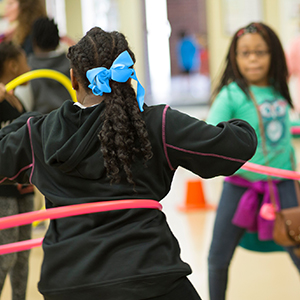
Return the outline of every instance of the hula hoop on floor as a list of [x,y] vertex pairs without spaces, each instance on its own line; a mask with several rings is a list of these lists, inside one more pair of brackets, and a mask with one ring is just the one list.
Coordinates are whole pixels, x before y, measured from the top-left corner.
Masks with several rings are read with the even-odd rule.
[[[158,201],[150,200],[131,199],[129,200],[122,200],[88,203],[72,205],[36,211],[0,218],[0,228],[1,230],[17,226],[26,225],[38,220],[55,219],[85,214],[101,212],[114,210],[144,208],[162,210],[162,205]],[[0,255],[27,250],[36,247],[41,246],[43,238],[38,238],[40,239],[29,240],[8,244],[0,246]]]
[[73,89],[72,86],[70,79],[66,76],[60,72],[54,70],[46,69],[38,69],[40,70],[36,70],[30,71],[19,76],[14,79],[8,83],[7,83],[5,87],[7,92],[28,81],[38,78],[48,78],[53,79],[61,83],[68,91],[71,97],[74,102],[77,102],[76,93]]

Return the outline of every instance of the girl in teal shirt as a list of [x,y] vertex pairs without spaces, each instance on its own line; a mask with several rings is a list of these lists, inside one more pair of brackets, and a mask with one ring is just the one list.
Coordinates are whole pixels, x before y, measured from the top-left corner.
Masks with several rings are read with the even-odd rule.
[[[261,23],[252,23],[237,31],[233,37],[226,60],[226,67],[213,98],[215,98],[209,113],[207,122],[214,124],[234,118],[244,119],[251,124],[256,131],[258,138],[258,147],[256,153],[250,161],[254,163],[289,170],[293,170],[294,152],[291,139],[289,115],[289,109],[293,107],[287,84],[288,73],[283,50],[280,41],[272,29]],[[272,222],[262,219],[258,212],[261,204],[271,200],[264,195],[269,194],[266,175],[255,173],[240,169],[232,176],[225,179],[224,185],[216,216],[212,240],[209,253],[209,278],[210,300],[221,300],[225,299],[229,267],[231,259],[237,246],[247,231],[258,231],[258,237],[263,240],[272,240]],[[281,208],[297,206],[297,202],[293,181],[276,178],[272,178],[272,183],[279,196],[278,203]],[[244,208],[250,202],[242,202],[242,196],[249,190],[257,196],[255,205],[252,214],[246,216]],[[294,252],[292,247],[284,248],[290,255],[298,270],[300,270],[300,259]],[[260,132],[258,110],[260,114],[265,137],[263,142]]]

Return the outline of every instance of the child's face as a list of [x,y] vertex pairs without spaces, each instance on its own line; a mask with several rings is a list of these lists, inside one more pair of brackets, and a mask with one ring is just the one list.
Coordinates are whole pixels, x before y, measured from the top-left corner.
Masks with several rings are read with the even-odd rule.
[[237,42],[236,53],[236,59],[239,70],[243,77],[247,80],[249,84],[260,86],[265,86],[269,85],[269,80],[268,75],[271,61],[271,57],[267,43],[265,41],[259,33],[247,33],[239,38]]
[[17,0],[8,0],[5,7],[5,18],[10,22],[14,22],[17,18],[19,14],[19,1]]

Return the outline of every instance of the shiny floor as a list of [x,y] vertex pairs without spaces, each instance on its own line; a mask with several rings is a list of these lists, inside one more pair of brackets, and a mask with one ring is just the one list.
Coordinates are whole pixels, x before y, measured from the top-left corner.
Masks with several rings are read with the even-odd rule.
[[[227,300],[251,300],[255,299],[262,300],[299,300],[300,296],[300,289],[299,274],[286,253],[279,252],[275,253],[261,253],[249,251],[239,247],[236,251],[230,269]],[[191,173],[183,169],[179,168],[174,179],[171,191],[167,197],[162,201],[163,208],[170,226],[173,232],[178,239],[182,250],[182,259],[190,264],[193,270],[193,274],[189,277],[201,296],[203,300],[209,300],[208,290],[207,269],[207,258],[215,214],[215,210],[199,210],[191,212],[183,212],[178,209],[178,206],[185,203],[186,189],[186,182],[198,178]],[[32,250],[30,258],[30,270],[27,295],[27,300],[42,300],[43,298],[37,290],[37,283],[39,279],[40,268],[43,254],[41,248],[36,248]],[[202,181],[206,202],[217,206],[222,186],[222,178],[216,178]],[[1,298],[3,300],[11,300],[9,280],[7,280]],[[300,154],[300,140],[296,139],[295,144],[298,157]],[[42,236],[44,232],[40,231],[34,230],[34,238]],[[203,117],[206,111],[201,110],[197,117]],[[191,109],[187,109],[184,111],[195,115],[195,111]]]

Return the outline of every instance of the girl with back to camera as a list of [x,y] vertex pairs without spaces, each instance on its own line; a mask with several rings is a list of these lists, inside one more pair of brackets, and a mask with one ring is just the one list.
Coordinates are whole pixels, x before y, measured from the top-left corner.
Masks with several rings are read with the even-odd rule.
[[[163,105],[147,107],[144,103],[144,90],[138,81],[133,66],[136,59],[123,34],[116,32],[106,32],[95,26],[75,45],[70,47],[67,55],[71,63],[71,80],[79,102],[66,101],[60,108],[45,115],[34,113],[26,114],[0,132],[0,174],[11,178],[17,174],[16,181],[33,182],[45,197],[47,208],[83,203],[112,200],[133,199],[139,200],[146,199],[161,201],[169,191],[176,168],[181,166],[205,178],[223,174],[231,175],[253,156],[257,142],[255,132],[247,122],[235,119],[213,126]],[[160,210],[148,209],[126,209],[59,219],[51,221],[43,243],[44,257],[39,285],[39,290],[47,300],[68,299],[140,300],[144,299],[161,300],[201,299],[186,277],[191,271],[190,267],[180,259],[180,247],[167,224],[165,216]],[[138,82],[137,95],[131,85],[131,79]]]
[[[206,122],[214,124],[234,118],[240,118],[250,123],[256,131],[258,138],[258,148],[251,162],[261,165],[266,165],[282,169],[293,170],[294,162],[294,152],[291,139],[289,113],[292,103],[287,84],[288,73],[284,53],[280,42],[273,30],[263,23],[252,23],[237,31],[233,37],[226,60],[225,70],[216,91],[214,100]],[[226,178],[217,212],[209,255],[209,287],[211,300],[221,300],[225,298],[229,265],[234,252],[240,240],[247,230],[252,231],[256,229],[261,240],[272,240],[272,228],[273,222],[264,219],[257,213],[260,205],[270,201],[270,183],[275,195],[277,190],[279,195],[276,200],[281,208],[293,207],[298,205],[293,181],[275,178],[271,181],[264,175],[240,169],[232,176]],[[254,210],[248,215],[246,209],[252,199],[246,197],[249,192],[259,197],[258,203],[254,202]],[[286,250],[296,266],[300,271],[300,259],[294,252],[294,247],[287,247]]]

